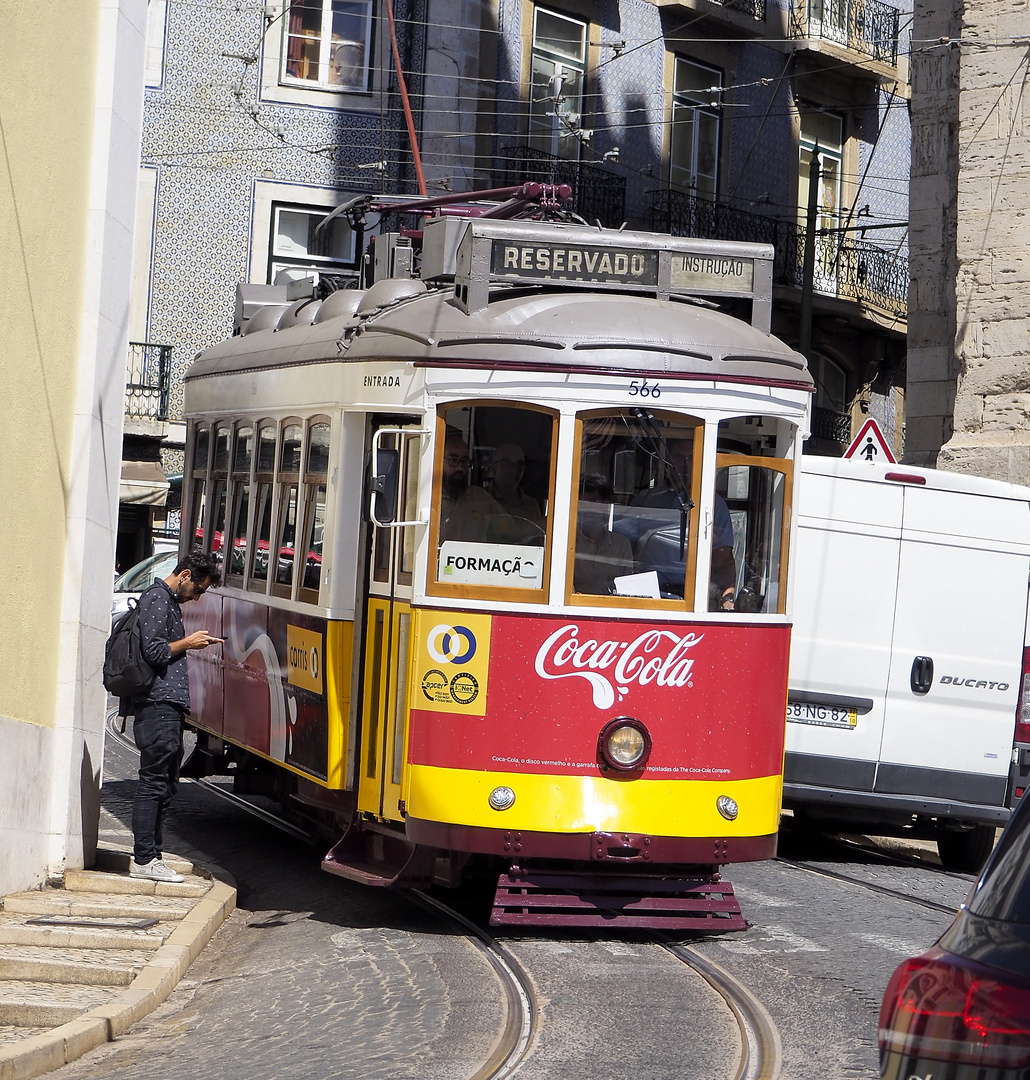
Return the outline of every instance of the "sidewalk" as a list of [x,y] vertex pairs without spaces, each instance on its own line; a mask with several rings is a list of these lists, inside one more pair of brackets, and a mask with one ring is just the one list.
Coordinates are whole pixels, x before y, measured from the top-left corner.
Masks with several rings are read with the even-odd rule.
[[114,836],[106,829],[94,869],[67,872],[61,887],[6,895],[0,902],[0,1080],[27,1080],[58,1067],[115,1038],[163,1002],[235,906],[236,890],[193,863],[165,854],[165,863],[187,876],[183,883],[158,883],[128,877],[131,836]]

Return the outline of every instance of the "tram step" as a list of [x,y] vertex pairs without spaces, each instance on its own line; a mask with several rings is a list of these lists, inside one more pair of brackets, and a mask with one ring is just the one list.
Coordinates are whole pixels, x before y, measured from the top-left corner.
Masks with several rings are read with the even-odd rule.
[[720,933],[744,930],[747,926],[730,882],[708,878],[677,879],[660,877],[599,875],[587,873],[524,870],[514,869],[499,878],[490,919],[490,925],[591,926],[613,926]]

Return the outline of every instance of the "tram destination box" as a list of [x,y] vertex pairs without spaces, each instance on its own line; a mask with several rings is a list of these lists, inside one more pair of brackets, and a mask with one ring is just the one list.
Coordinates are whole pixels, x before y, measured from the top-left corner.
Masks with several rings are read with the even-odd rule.
[[[752,325],[768,334],[771,323],[773,248],[769,245],[671,237],[663,234],[609,230],[519,221],[485,221],[481,219],[461,222],[464,227],[457,244],[454,276],[456,301],[469,314],[488,305],[490,283],[577,285],[597,289],[648,294],[664,300],[674,296],[732,297],[752,300]],[[451,235],[434,242],[442,246]]]

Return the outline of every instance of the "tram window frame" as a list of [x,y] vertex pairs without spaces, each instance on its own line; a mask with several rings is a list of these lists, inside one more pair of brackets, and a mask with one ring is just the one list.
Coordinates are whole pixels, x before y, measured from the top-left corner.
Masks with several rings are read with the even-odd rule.
[[[660,598],[577,592],[575,588],[575,567],[583,455],[583,440],[586,421],[613,418],[630,411],[624,405],[607,408],[588,410],[578,413],[575,419],[575,430],[568,543],[566,560],[565,601],[569,606],[600,607],[677,612],[692,612],[696,610],[695,602],[699,545],[700,513],[691,513],[687,528],[684,574],[684,594],[682,599],[665,597]],[[669,410],[647,410],[655,420],[673,422],[693,429],[693,444],[689,495],[696,507],[700,506],[701,483],[704,469],[704,447],[706,423],[701,417]]]
[[186,543],[182,550],[188,553],[198,547],[203,548],[204,540],[209,534],[206,519],[208,504],[207,496],[208,490],[209,462],[212,441],[210,424],[197,422],[191,427],[190,463],[189,474],[188,511],[184,519],[183,539]]
[[[302,523],[301,488],[301,467],[304,460],[306,433],[304,421],[301,417],[292,416],[283,419],[279,425],[274,492],[274,504],[272,530],[273,543],[269,550],[269,594],[285,598],[292,598],[297,577],[297,535]],[[292,505],[293,555],[287,575],[280,567],[282,553],[285,549],[285,531],[290,522],[289,512]],[[286,469],[284,459],[288,451],[287,434],[293,428],[299,428],[300,437],[296,452],[296,471]],[[286,575],[289,581],[281,580]]]
[[[372,580],[383,585],[391,580],[391,571],[395,584],[410,587],[414,580],[414,568],[417,545],[413,525],[396,527],[378,528],[373,529],[373,548],[371,562]],[[396,509],[399,521],[412,521],[418,517],[418,491],[420,472],[422,431],[414,428],[411,432],[385,433],[380,444],[382,450],[399,451],[400,471],[397,496],[399,501]]]
[[[749,519],[743,537],[734,530],[734,608],[717,606],[713,595],[711,611],[715,613],[723,612],[747,615],[751,618],[772,617],[786,615],[787,589],[790,558],[790,526],[793,510],[792,502],[795,461],[793,454],[797,438],[797,427],[788,420],[773,416],[744,415],[724,418],[719,423],[716,462],[716,496],[724,497],[731,513],[738,512],[732,503],[739,502],[730,495],[723,496],[719,490],[721,470],[735,468],[762,469],[781,474],[783,487],[779,529],[778,567],[775,579],[777,588],[776,609],[751,611],[744,607],[736,608],[747,582],[748,567],[755,565],[755,553],[751,548],[755,541],[755,535]],[[746,498],[750,501],[750,476],[748,477],[749,492]]]
[[[272,540],[274,535],[275,478],[278,456],[280,426],[276,421],[266,417],[257,420],[254,425],[255,439],[252,487],[254,496],[254,505],[252,511],[252,528],[248,535],[249,556],[247,562],[247,590],[264,594],[268,592],[272,547]],[[266,555],[263,573],[259,571],[258,564],[261,553],[260,547],[263,522],[267,515],[268,535],[266,539]],[[272,435],[270,446],[270,462],[266,462],[262,455],[262,447],[269,444],[262,440],[262,433],[271,431]]]
[[[532,403],[503,399],[479,398],[441,403],[437,408],[435,426],[431,509],[429,526],[430,550],[426,589],[427,595],[465,599],[474,599],[544,605],[548,602],[551,576],[558,438],[560,423],[559,410]],[[440,512],[445,443],[449,430],[447,415],[453,410],[493,408],[528,411],[545,416],[551,421],[551,436],[548,457],[549,470],[543,547],[544,561],[541,586],[537,588],[516,587],[481,584],[449,584],[438,579],[441,516]],[[477,447],[470,446],[470,456],[476,452]]]
[[[325,546],[324,541],[327,522],[329,461],[331,453],[332,427],[331,417],[324,415],[315,415],[306,420],[304,432],[300,505],[298,509],[303,553],[303,561],[299,578],[295,570],[297,600],[309,603],[317,603],[322,582],[322,571]],[[315,518],[319,504],[322,508],[322,549],[319,553],[319,584],[313,588],[306,584],[308,580],[308,562],[313,553]],[[313,444],[312,430],[325,427],[325,471],[312,469],[311,453]],[[316,495],[320,489],[322,493],[321,505]]]
[[[223,580],[228,585],[244,588],[248,562],[247,555],[251,526],[250,521],[252,484],[251,479],[256,448],[256,426],[251,420],[242,420],[235,425],[229,467],[229,506],[226,537],[222,549],[228,553],[228,559],[223,558]],[[249,433],[249,449],[245,461],[241,462],[240,445],[245,433]]]

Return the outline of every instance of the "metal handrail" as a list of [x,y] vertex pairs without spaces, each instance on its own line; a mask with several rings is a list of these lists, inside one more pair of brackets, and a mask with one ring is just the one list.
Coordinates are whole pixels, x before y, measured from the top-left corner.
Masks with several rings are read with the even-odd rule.
[[164,420],[169,419],[172,346],[153,343],[129,342],[126,374],[125,417]]

